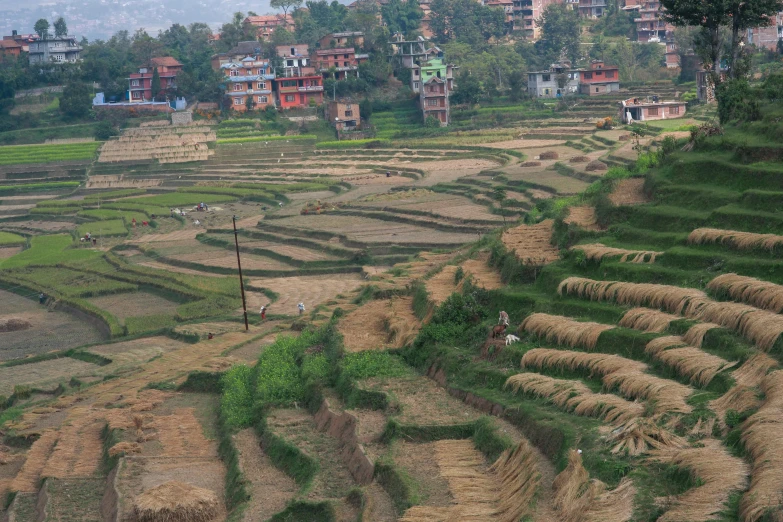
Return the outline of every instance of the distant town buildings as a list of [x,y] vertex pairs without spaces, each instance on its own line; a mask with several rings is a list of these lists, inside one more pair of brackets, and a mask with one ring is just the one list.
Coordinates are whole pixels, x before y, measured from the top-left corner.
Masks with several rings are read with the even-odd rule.
[[564,3],[563,0],[513,0],[514,29],[521,32],[528,40],[537,41],[541,35],[541,27],[534,22],[540,19],[545,9],[552,4]]
[[75,37],[70,36],[56,37],[50,36],[44,39],[41,39],[29,44],[29,60],[31,64],[70,63],[75,63],[80,61],[82,48],[77,42]]
[[642,98],[631,98],[620,102],[620,118],[622,122],[628,124],[636,122],[640,122],[669,119],[680,118],[685,116],[687,105],[685,101],[662,101],[656,96]]
[[273,94],[273,81],[275,77],[268,60],[262,58],[258,55],[247,55],[241,59],[235,59],[239,56],[234,55],[233,59],[220,63],[220,69],[226,80],[226,99],[231,110],[242,112],[246,111],[249,105],[256,109],[262,109],[268,106],[276,106]]
[[326,35],[319,40],[319,49],[344,48],[364,48],[364,32],[340,32]]
[[573,68],[571,62],[565,61],[551,65],[549,69],[544,71],[536,71],[528,73],[528,91],[531,96],[542,98],[556,98],[571,94],[578,93],[591,96],[601,95],[619,91],[619,68],[614,66],[607,66],[602,60],[592,60],[587,68]]
[[578,9],[581,16],[587,18],[599,18],[603,16],[607,8],[606,0],[579,0],[578,5]]
[[361,120],[359,104],[349,100],[338,100],[336,101],[329,101],[327,105],[326,114],[327,119],[331,125],[335,127],[338,131],[358,129],[361,125]]
[[[132,73],[128,79],[129,85],[128,96],[129,102],[144,102],[151,101],[162,93],[176,86],[176,76],[182,69],[183,65],[171,56],[168,57],[156,57],[151,59],[149,64],[139,69],[139,73]],[[156,68],[160,79],[160,92],[152,93],[152,79]]]
[[284,15],[280,14],[271,14],[273,15],[251,16],[246,17],[243,24],[253,26],[257,29],[257,33],[259,40],[268,41],[275,30],[279,27],[292,32],[295,30],[295,22],[291,14]]

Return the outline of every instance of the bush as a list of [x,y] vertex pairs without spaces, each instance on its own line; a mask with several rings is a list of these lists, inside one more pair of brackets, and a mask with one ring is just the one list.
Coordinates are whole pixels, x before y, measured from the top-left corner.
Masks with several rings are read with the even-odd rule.
[[763,84],[763,90],[765,95],[769,100],[774,101],[783,100],[783,74],[775,74],[768,77]]
[[255,399],[258,406],[279,405],[288,405],[304,400],[304,388],[300,376],[299,368],[296,361],[306,347],[308,335],[304,333],[298,338],[281,336],[260,355],[257,366],[257,382],[255,392]]
[[342,361],[343,374],[354,380],[360,380],[375,377],[401,377],[409,374],[409,370],[399,358],[387,352],[369,351],[347,354]]
[[761,113],[759,103],[756,95],[751,88],[747,80],[741,79],[731,79],[723,82],[719,84],[716,90],[716,95],[718,103],[718,113],[719,119],[722,124],[735,120],[744,121],[755,121],[761,119]]
[[96,140],[103,141],[107,141],[112,137],[117,135],[118,133],[112,123],[108,121],[100,121],[96,126],[94,130],[94,135]]
[[253,369],[243,364],[232,368],[224,374],[221,380],[223,391],[221,398],[221,413],[226,424],[231,429],[238,429],[251,426],[253,422]]

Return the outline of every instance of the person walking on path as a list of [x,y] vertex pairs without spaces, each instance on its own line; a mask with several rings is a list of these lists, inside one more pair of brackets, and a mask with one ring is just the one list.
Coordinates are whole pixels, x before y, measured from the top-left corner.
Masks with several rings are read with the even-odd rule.
[[46,297],[46,296],[42,291],[39,295],[39,304],[43,305],[44,303],[45,305]]
[[499,320],[498,324],[501,325],[505,325],[507,328],[509,325],[509,318],[508,314],[504,311],[501,311],[499,316]]
[[261,306],[260,310],[260,314],[261,320],[263,320],[265,319],[266,311],[267,310],[266,306]]
[[304,314],[305,308],[304,304],[301,301],[298,305],[299,314],[300,316]]

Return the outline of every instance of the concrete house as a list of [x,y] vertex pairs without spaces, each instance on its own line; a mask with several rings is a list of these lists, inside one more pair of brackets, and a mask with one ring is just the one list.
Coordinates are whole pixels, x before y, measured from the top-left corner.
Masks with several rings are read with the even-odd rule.
[[129,84],[128,97],[129,101],[134,102],[140,102],[151,101],[153,97],[161,94],[152,92],[152,78],[154,74],[154,69],[157,68],[160,81],[160,87],[162,92],[175,87],[177,74],[182,70],[183,65],[172,57],[156,57],[151,59],[148,65],[140,68],[138,73],[132,73],[128,79]]
[[593,60],[588,68],[578,70],[579,76],[579,93],[586,95],[593,96],[615,92],[619,91],[619,68],[615,66],[606,66],[603,61],[597,60]]
[[528,92],[532,97],[547,98],[556,98],[570,94],[577,93],[579,89],[580,75],[580,71],[572,68],[570,62],[563,62],[559,64],[552,64],[549,70],[532,72],[528,73]]
[[357,48],[363,48],[365,39],[364,37],[364,33],[359,31],[352,32],[340,32],[328,34],[319,40],[319,49],[342,48],[352,47]]
[[29,44],[29,63],[34,64],[65,63],[75,63],[81,61],[80,53],[83,49],[77,42],[75,37],[67,36],[62,37],[48,37]]
[[580,16],[587,18],[599,18],[603,16],[607,8],[606,0],[579,0],[578,7]]
[[332,67],[338,80],[344,79],[350,74],[358,76],[358,68],[359,64],[367,60],[369,55],[363,54],[356,54],[354,48],[333,48],[317,50],[311,57],[311,62],[320,73],[327,73]]
[[419,104],[424,120],[431,116],[435,118],[439,121],[441,126],[447,126],[450,121],[450,108],[449,97],[451,90],[450,83],[446,80],[436,76],[431,76],[428,80],[422,82],[419,99]]
[[264,59],[257,55],[251,55],[237,61],[228,62],[221,65],[220,69],[226,80],[226,98],[228,98],[231,110],[242,112],[247,111],[248,98],[252,98],[255,109],[262,109],[268,106],[275,106],[275,100],[273,94],[273,82],[275,77],[268,60]]
[[276,55],[282,59],[282,67],[285,69],[297,69],[311,66],[309,47],[307,44],[294,44],[292,45],[284,45],[276,46]]
[[351,101],[337,100],[339,101],[330,101],[327,106],[326,116],[329,123],[338,130],[353,130],[359,128],[361,123],[359,104]]
[[243,22],[244,24],[253,26],[257,29],[257,33],[259,40],[268,41],[271,36],[278,27],[285,29],[292,32],[295,30],[295,22],[291,14],[286,15],[278,14],[272,14],[274,15],[247,16]]
[[620,116],[623,123],[629,124],[635,122],[653,121],[666,119],[681,118],[685,116],[687,105],[685,101],[660,101],[657,96],[643,98],[631,98],[620,102]]
[[459,67],[452,64],[443,63],[442,53],[438,48],[433,48],[437,50],[437,57],[430,58],[422,61],[421,64],[417,63],[411,67],[411,82],[410,86],[414,93],[419,93],[422,85],[427,82],[432,78],[438,78],[444,80],[448,85],[448,90],[453,90],[454,71]]
[[520,31],[525,38],[531,41],[535,41],[539,39],[541,35],[541,28],[535,21],[540,19],[545,9],[552,4],[563,4],[564,0],[513,0],[514,30]]

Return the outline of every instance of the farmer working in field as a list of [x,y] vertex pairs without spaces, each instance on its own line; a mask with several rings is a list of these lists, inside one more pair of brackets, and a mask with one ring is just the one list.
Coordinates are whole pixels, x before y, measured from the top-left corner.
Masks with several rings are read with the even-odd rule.
[[498,324],[501,325],[509,326],[509,318],[508,314],[504,311],[501,311],[499,316],[499,320]]
[[266,306],[261,306],[260,310],[260,314],[261,320],[263,320],[265,319],[266,311],[267,310]]
[[304,313],[305,309],[305,307],[303,303],[301,301],[298,305],[299,315],[301,315]]
[[44,293],[42,291],[39,295],[39,304],[43,305],[45,303],[46,297]]

